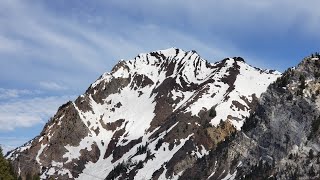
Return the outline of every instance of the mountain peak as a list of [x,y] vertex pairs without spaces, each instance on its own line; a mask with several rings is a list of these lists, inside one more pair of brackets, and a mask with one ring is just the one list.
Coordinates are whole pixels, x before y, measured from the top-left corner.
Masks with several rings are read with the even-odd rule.
[[170,54],[175,55],[179,53],[179,52],[183,52],[184,54],[185,51],[179,48],[175,47],[171,47],[171,48],[155,51],[153,52],[157,52],[163,54],[169,55]]
[[236,61],[246,63],[244,59],[241,57],[234,57],[233,59]]
[[[72,178],[89,179],[84,172],[95,172],[100,179],[114,179],[118,177],[122,179],[150,179],[154,177],[161,179],[177,178],[179,174],[188,168],[179,164],[193,164],[199,158],[207,154],[228,136],[241,128],[246,117],[248,117],[254,108],[258,98],[279,75],[261,71],[246,64],[243,59],[239,57],[226,59],[215,63],[210,63],[199,56],[196,51],[186,51],[176,48],[167,49],[140,54],[133,59],[119,62],[110,73],[105,73],[95,82],[88,89],[84,94],[78,97],[75,101],[62,106],[44,128],[40,136],[36,137],[27,147],[18,149],[11,153],[9,158],[15,163],[15,167],[25,176],[30,170],[22,167],[18,162],[28,162],[29,158],[26,158],[22,155],[34,156],[35,160],[32,169],[35,173],[41,172],[42,178],[56,177],[62,179]],[[119,170],[127,170],[119,174]],[[184,159],[191,159],[186,163]],[[62,166],[55,167],[56,163]]]

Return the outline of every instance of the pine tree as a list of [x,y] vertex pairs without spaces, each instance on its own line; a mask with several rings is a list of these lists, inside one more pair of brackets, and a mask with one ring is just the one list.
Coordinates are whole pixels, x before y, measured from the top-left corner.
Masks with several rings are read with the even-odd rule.
[[309,158],[312,159],[314,158],[314,153],[313,149],[310,149],[309,152]]
[[304,75],[300,75],[299,79],[301,84],[300,84],[299,88],[303,90],[304,89],[306,88],[305,76]]
[[0,148],[0,180],[13,180],[15,179],[13,175],[11,174],[11,170],[9,162],[5,159],[3,155],[3,151],[1,147]]
[[40,176],[38,175],[34,175],[33,178],[33,180],[40,180]]
[[33,180],[33,179],[32,175],[29,171],[26,176],[26,180]]
[[213,118],[216,117],[216,112],[215,107],[212,107],[209,112],[209,117]]
[[312,177],[314,177],[316,174],[314,166],[312,165],[310,169],[309,170],[309,175]]

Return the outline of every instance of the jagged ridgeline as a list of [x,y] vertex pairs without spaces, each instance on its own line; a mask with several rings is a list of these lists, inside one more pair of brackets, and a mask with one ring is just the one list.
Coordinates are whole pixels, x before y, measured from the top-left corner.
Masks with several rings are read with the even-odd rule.
[[[222,147],[228,148],[229,139],[240,136],[236,132],[242,129],[245,119],[262,106],[257,99],[266,91],[268,86],[281,76],[279,72],[259,69],[247,64],[241,57],[227,58],[215,63],[211,63],[203,59],[194,51],[185,51],[175,48],[170,49],[141,54],[131,60],[119,62],[110,73],[105,73],[87,89],[87,91],[73,102],[69,102],[61,106],[56,113],[45,126],[41,134],[29,142],[11,152],[7,157],[12,161],[14,169],[24,178],[29,173],[40,175],[44,179],[54,178],[63,179],[175,179],[189,177],[207,178],[204,174],[193,176],[196,172],[195,168],[206,162],[212,165],[198,170],[204,173],[220,172],[220,175],[211,176],[221,179],[234,172],[234,166],[241,167],[237,161],[232,158],[233,166],[221,160],[230,158],[225,154],[217,154],[226,151],[231,153],[233,148],[238,149],[236,144],[228,150]],[[217,166],[221,169],[217,169],[213,159],[207,157],[217,157]],[[286,90],[273,84],[274,89]],[[259,111],[250,117],[254,118],[259,115]],[[307,76],[305,76],[306,86],[309,86]],[[254,132],[250,126],[247,131]],[[269,88],[268,92],[273,90]]]

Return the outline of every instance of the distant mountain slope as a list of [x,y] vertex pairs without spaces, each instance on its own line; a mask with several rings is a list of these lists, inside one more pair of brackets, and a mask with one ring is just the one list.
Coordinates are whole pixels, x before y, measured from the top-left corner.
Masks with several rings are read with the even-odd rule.
[[57,177],[61,179],[115,179],[176,179],[196,163],[199,158],[209,154],[209,150],[217,148],[217,144],[236,131],[241,129],[245,119],[257,105],[257,100],[270,84],[280,77],[280,73],[274,71],[262,70],[248,65],[241,57],[228,58],[216,63],[210,63],[203,59],[194,51],[185,51],[175,48],[144,54],[140,54],[132,60],[119,62],[110,73],[105,73],[87,89],[87,91],[73,102],[69,102],[61,106],[56,114],[46,125],[40,135],[25,145],[11,152],[8,157],[12,161],[17,172],[24,176],[29,172],[40,173],[42,178]]

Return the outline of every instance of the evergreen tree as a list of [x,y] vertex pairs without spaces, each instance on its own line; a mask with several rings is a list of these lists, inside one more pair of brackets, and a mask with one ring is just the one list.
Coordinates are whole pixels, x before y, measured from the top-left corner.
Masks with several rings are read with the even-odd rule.
[[316,176],[316,174],[313,164],[309,170],[309,175],[312,177]]
[[300,84],[299,88],[301,89],[305,89],[306,86],[305,81],[305,76],[304,75],[300,75],[299,80],[300,80]]
[[0,146],[0,180],[13,180],[15,179],[11,172],[10,164],[9,163],[4,157],[2,148]]
[[309,152],[309,158],[312,159],[314,158],[314,153],[313,149],[310,149]]
[[13,177],[15,180],[19,179],[18,178],[18,175],[14,172],[14,168],[10,160],[8,161],[9,165],[10,173]]
[[33,180],[40,180],[40,176],[36,174],[36,175],[33,176]]
[[26,176],[26,180],[33,180],[33,177],[31,173],[29,171]]
[[216,112],[215,107],[212,107],[209,112],[209,117],[213,118],[216,117]]

